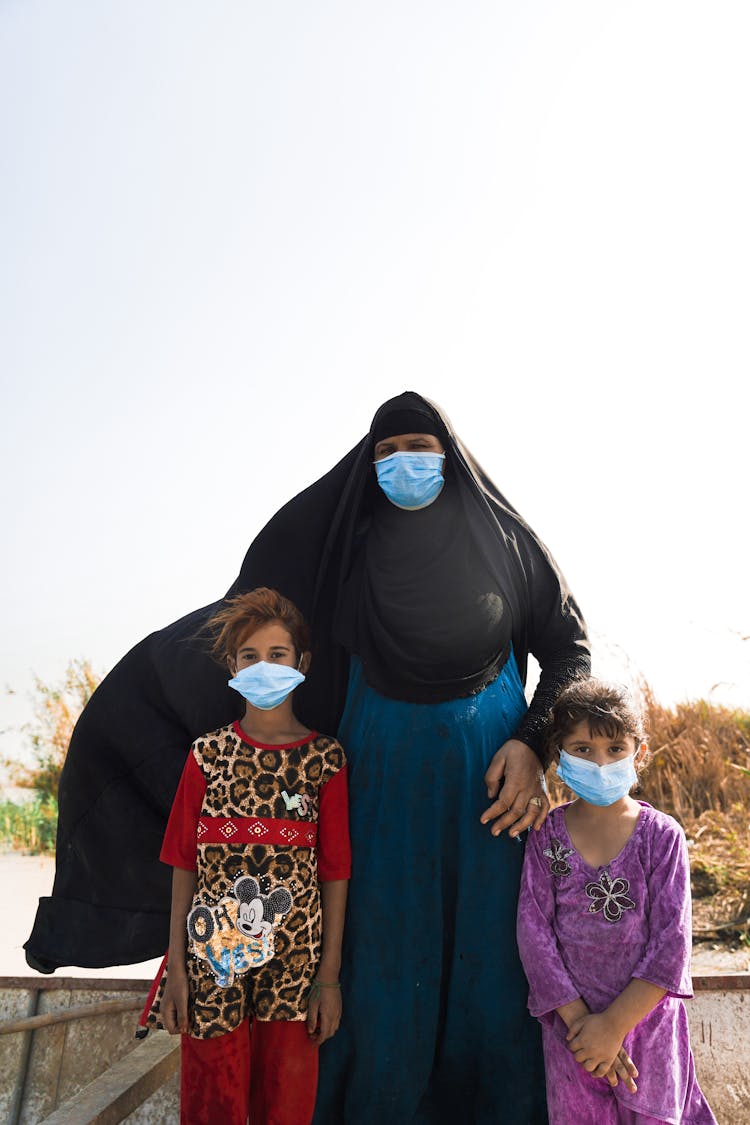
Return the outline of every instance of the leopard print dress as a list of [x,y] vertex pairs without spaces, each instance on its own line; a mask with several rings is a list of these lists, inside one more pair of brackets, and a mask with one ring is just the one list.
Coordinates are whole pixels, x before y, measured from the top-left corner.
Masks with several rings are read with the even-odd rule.
[[[248,1017],[260,1020],[304,1020],[308,995],[320,955],[321,919],[316,850],[320,789],[346,765],[343,751],[336,739],[311,733],[306,739],[286,746],[258,746],[234,723],[197,739],[190,750],[205,779],[205,792],[197,825],[197,887],[187,919],[188,941],[189,1035],[199,1038],[214,1038],[236,1028]],[[161,1028],[160,1005],[166,982],[165,970],[145,1022],[147,1027]]]

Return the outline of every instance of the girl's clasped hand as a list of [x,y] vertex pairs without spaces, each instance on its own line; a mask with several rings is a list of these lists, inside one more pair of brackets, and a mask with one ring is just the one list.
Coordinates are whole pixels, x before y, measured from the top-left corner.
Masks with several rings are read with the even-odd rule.
[[585,1003],[580,1001],[583,1011],[569,1023],[567,1042],[577,1062],[587,1071],[597,1077],[604,1077],[613,1088],[621,1080],[634,1094],[637,1090],[636,1080],[639,1071],[622,1044],[623,1037],[607,1020],[606,1016],[590,1013]]

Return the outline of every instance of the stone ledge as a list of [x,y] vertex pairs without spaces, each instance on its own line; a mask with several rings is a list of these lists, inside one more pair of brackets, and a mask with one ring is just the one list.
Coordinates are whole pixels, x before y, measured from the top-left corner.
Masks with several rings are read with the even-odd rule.
[[136,1109],[178,1070],[180,1059],[180,1039],[158,1031],[150,1034],[147,1038],[95,1080],[45,1118],[43,1125],[116,1125]]

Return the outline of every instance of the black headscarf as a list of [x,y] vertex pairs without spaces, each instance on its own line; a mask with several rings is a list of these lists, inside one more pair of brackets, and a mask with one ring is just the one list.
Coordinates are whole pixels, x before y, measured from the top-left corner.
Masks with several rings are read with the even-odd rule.
[[[451,610],[443,606],[426,654],[440,649],[439,698],[450,698],[477,690],[497,673],[511,643],[523,679],[530,650],[543,668],[530,710],[514,734],[539,752],[550,703],[564,683],[589,669],[589,652],[582,617],[549,553],[457,438],[443,411],[412,391],[386,402],[376,414],[369,434],[329,472],[279,510],[250,545],[237,579],[224,597],[265,585],[276,588],[296,603],[313,626],[314,659],[305,683],[295,693],[295,713],[311,728],[335,734],[345,702],[350,649],[359,653],[366,671],[385,693],[418,700],[429,698],[430,676],[419,675],[419,646],[402,645],[403,669],[388,670],[394,654],[382,645],[388,633],[370,610],[383,602],[384,587],[378,578],[391,517],[373,475],[373,435],[404,410],[425,417],[424,432],[437,432],[446,448],[446,487],[431,509],[400,516],[425,518],[434,532],[442,508],[455,521],[454,536],[464,554],[458,593],[471,604],[475,586],[486,631],[474,660],[464,634],[460,659],[451,666],[447,630],[451,629]],[[227,686],[227,672],[210,658],[200,632],[223,598],[148,636],[124,657],[98,687],[75,727],[60,785],[56,876],[52,897],[41,899],[33,932],[25,946],[29,963],[45,972],[69,964],[91,967],[130,963],[161,955],[168,945],[171,871],[158,860],[165,823],[191,741],[237,716],[237,696]],[[382,546],[368,562],[369,530],[375,528]],[[442,568],[432,570],[432,590],[445,583]],[[411,574],[418,574],[427,557],[422,554]],[[385,583],[391,613],[398,607]],[[370,589],[356,578],[369,574]],[[408,551],[420,550],[411,535]],[[410,605],[408,585],[402,606]],[[447,600],[451,589],[437,590]]]
[[388,697],[416,702],[436,702],[468,695],[485,688],[506,661],[510,649],[512,622],[504,589],[515,590],[517,578],[509,574],[506,553],[493,544],[483,553],[482,527],[475,511],[473,483],[462,476],[446,423],[421,401],[407,394],[382,406],[370,427],[373,446],[385,438],[405,433],[431,433],[444,444],[444,488],[429,506],[411,512],[394,507],[379,488],[370,486],[358,520],[349,569],[343,579],[334,624],[334,637],[361,659],[367,683]]
[[335,635],[349,651],[359,655],[367,682],[384,696],[415,702],[434,702],[466,696],[482,689],[493,679],[508,657],[512,624],[498,579],[481,555],[463,513],[460,491],[450,473],[443,489],[431,506],[408,512],[395,507],[381,493],[358,539],[351,571],[345,582],[335,625]]

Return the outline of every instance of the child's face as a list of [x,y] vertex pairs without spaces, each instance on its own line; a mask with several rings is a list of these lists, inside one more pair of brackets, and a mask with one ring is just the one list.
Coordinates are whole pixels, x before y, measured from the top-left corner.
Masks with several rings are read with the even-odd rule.
[[[291,635],[279,621],[272,621],[262,626],[242,640],[232,661],[230,661],[230,668],[234,675],[243,668],[261,661],[271,664],[281,664],[296,668],[299,660]],[[300,671],[306,671],[301,666]]]
[[593,734],[585,720],[573,727],[562,741],[561,748],[573,757],[578,757],[593,762],[599,767],[634,756],[637,761],[642,755],[641,748],[637,747],[633,736],[625,735],[615,738],[611,738],[604,734]]

